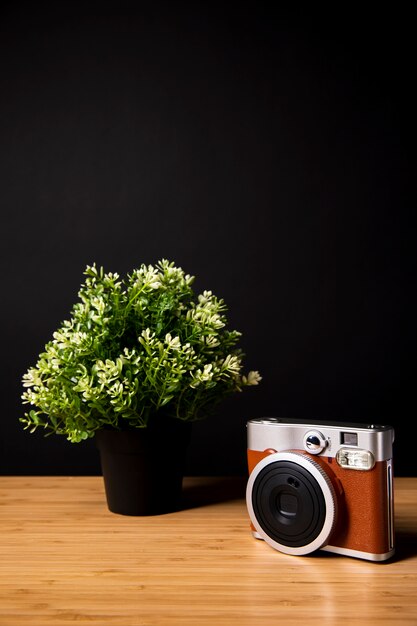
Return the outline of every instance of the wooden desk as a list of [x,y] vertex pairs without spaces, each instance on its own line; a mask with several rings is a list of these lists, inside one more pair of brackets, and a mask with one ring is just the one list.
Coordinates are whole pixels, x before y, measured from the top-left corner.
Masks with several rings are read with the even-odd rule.
[[241,479],[186,479],[184,487],[184,508],[181,512],[157,517],[137,518],[114,515],[107,510],[101,477],[0,477],[0,626],[61,626],[75,623],[79,626],[174,626],[303,624],[316,625],[417,625],[417,478],[397,478],[395,483],[397,543],[397,556],[390,562],[376,563],[320,552],[313,556],[294,557],[279,553],[250,535],[244,497],[245,481]]

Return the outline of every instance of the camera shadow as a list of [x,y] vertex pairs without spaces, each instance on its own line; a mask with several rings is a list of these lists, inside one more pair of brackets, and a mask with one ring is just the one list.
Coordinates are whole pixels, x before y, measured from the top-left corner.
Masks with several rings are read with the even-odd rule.
[[417,556],[417,529],[400,529],[396,529],[395,538],[395,554],[388,562],[392,563],[393,562],[405,560]]

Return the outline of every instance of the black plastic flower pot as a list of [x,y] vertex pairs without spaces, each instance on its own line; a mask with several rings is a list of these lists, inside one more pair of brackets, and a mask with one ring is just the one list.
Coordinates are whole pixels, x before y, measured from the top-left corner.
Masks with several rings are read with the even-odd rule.
[[191,424],[174,419],[161,419],[157,418],[146,428],[127,430],[103,429],[97,431],[95,437],[99,452],[107,502],[109,510],[118,514],[136,516],[157,515],[176,511],[181,507],[182,485],[185,468],[187,450],[191,437]]

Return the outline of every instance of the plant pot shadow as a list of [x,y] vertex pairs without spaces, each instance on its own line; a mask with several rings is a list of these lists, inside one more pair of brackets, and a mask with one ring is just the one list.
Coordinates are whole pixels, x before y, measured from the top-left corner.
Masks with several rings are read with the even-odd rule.
[[237,500],[245,500],[245,493],[247,481],[247,477],[235,476],[229,477],[210,477],[188,478],[184,479],[182,494],[182,510],[197,508],[204,506],[217,504]]

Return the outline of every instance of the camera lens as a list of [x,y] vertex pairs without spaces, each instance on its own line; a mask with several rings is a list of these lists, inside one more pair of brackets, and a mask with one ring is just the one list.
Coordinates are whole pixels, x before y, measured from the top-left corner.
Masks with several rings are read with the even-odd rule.
[[330,480],[320,466],[313,460],[301,454],[289,452],[273,454],[259,463],[252,473],[248,486],[247,497],[248,508],[253,524],[263,538],[275,548],[290,554],[306,554],[324,545],[332,530],[336,514],[336,498]]

